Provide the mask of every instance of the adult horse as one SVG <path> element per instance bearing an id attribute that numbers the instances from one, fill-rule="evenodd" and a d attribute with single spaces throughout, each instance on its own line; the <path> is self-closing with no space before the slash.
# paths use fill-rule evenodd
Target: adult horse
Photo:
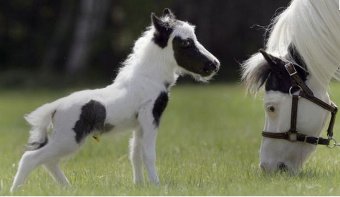
<path id="1" fill-rule="evenodd" d="M 299 171 L 309 156 L 316 148 L 317 144 L 333 146 L 335 142 L 332 131 L 337 109 L 330 99 L 328 94 L 329 84 L 332 79 L 340 80 L 340 12 L 338 8 L 338 0 L 293 0 L 287 9 L 275 18 L 271 26 L 270 33 L 265 49 L 255 54 L 242 65 L 243 71 L 242 78 L 250 92 L 255 93 L 263 86 L 265 86 L 264 107 L 266 116 L 260 154 L 260 166 L 264 171 L 269 172 L 284 170 L 295 173 Z M 320 138 L 321 132 L 331 113 L 331 118 L 328 130 L 328 138 Z"/>

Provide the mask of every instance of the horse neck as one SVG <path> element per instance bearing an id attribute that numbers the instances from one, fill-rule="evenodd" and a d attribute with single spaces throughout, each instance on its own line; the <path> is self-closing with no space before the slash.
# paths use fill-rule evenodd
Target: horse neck
<path id="1" fill-rule="evenodd" d="M 165 83 L 172 84 L 177 80 L 176 67 L 175 63 L 172 59 L 173 54 L 170 47 L 161 49 L 151 41 L 143 47 L 138 49 L 137 53 L 130 55 L 124 66 L 120 71 L 115 81 L 116 82 L 121 83 L 125 81 L 131 84 L 131 82 L 139 83 L 144 82 L 151 82 L 154 84 L 160 84 L 163 86 Z"/>
<path id="2" fill-rule="evenodd" d="M 173 83 L 175 82 L 177 78 L 176 71 L 176 66 L 173 60 L 170 59 L 173 59 L 173 53 L 169 46 L 163 49 L 159 48 L 159 47 L 152 43 L 150 43 L 146 52 L 140 62 L 136 66 L 136 68 L 135 75 L 146 78 L 150 80 L 164 84 L 164 82 Z"/>
<path id="3" fill-rule="evenodd" d="M 325 83 L 320 83 L 320 81 L 316 79 L 317 78 L 311 75 L 310 76 L 307 80 L 306 83 L 306 85 L 313 91 L 314 95 L 315 96 L 319 98 L 324 101 L 328 99 L 328 93 L 329 81 L 327 86 L 325 86 Z"/>

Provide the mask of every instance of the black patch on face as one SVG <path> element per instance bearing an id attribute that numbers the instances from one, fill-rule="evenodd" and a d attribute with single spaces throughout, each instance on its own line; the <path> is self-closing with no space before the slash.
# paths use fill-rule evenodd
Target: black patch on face
<path id="1" fill-rule="evenodd" d="M 75 136 L 76 142 L 79 143 L 88 135 L 93 131 L 95 130 L 102 131 L 108 131 L 112 129 L 114 125 L 105 124 L 106 114 L 106 108 L 102 104 L 97 101 L 91 100 L 91 101 L 84 105 L 81 109 L 81 113 L 79 119 L 75 124 L 74 128 L 72 129 L 74 130 L 76 135 Z"/>
<path id="2" fill-rule="evenodd" d="M 154 106 L 152 111 L 154 118 L 154 123 L 156 127 L 158 127 L 160 122 L 160 119 L 167 105 L 168 101 L 168 96 L 167 92 L 161 92 L 155 101 Z"/>
<path id="3" fill-rule="evenodd" d="M 174 29 L 174 27 L 177 23 L 176 20 L 173 15 L 170 15 L 166 13 L 168 15 L 169 19 L 168 21 L 164 21 L 163 19 L 159 18 L 154 14 L 152 12 L 151 17 L 152 23 L 155 28 L 155 31 L 152 39 L 156 45 L 157 45 L 162 49 L 166 47 L 170 36 Z"/>
<path id="4" fill-rule="evenodd" d="M 268 75 L 267 80 L 265 86 L 265 90 L 268 91 L 272 90 L 273 91 L 279 91 L 283 93 L 289 93 L 289 90 L 292 85 L 291 79 L 285 67 L 286 62 L 283 61 L 278 58 L 273 57 L 275 61 L 275 64 L 270 65 L 266 65 L 267 68 L 270 68 L 268 72 L 266 74 Z M 291 44 L 289 51 L 289 56 L 293 58 L 294 58 L 293 61 L 300 65 L 300 66 L 296 65 L 295 64 L 295 68 L 297 72 L 301 79 L 305 82 L 309 73 L 304 70 L 306 67 L 303 69 L 300 67 L 305 65 L 301 57 L 297 51 L 296 50 L 292 51 L 293 47 Z M 297 91 L 297 88 L 293 90 Z"/>
<path id="5" fill-rule="evenodd" d="M 178 65 L 187 70 L 196 74 L 198 74 L 202 76 L 208 76 L 212 74 L 212 72 L 216 71 L 217 67 L 217 62 L 212 62 L 205 54 L 201 53 L 191 38 L 185 39 L 180 38 L 182 37 L 176 36 L 175 36 L 172 42 L 173 42 L 173 46 L 174 56 L 176 61 Z"/>
<path id="6" fill-rule="evenodd" d="M 269 75 L 265 86 L 265 90 L 268 91 L 272 90 L 273 91 L 279 91 L 285 93 L 289 93 L 289 90 L 292 85 L 291 79 L 288 73 L 284 67 L 284 65 L 279 68 L 283 70 L 279 72 L 274 72 L 272 71 Z M 297 69 L 298 74 L 304 82 L 305 81 L 307 76 L 306 73 L 299 67 L 295 66 L 296 71 Z"/>
<path id="7" fill-rule="evenodd" d="M 170 35 L 171 34 L 173 30 L 172 28 L 168 28 L 163 31 L 159 32 L 160 31 L 155 31 L 155 32 L 152 39 L 156 45 L 157 44 L 160 48 L 165 48 L 167 45 Z"/>

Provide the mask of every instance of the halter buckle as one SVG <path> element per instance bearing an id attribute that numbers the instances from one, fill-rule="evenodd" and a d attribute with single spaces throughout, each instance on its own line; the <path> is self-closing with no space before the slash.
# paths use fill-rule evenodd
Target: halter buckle
<path id="1" fill-rule="evenodd" d="M 340 145 L 340 143 L 336 143 L 338 142 L 332 137 L 328 138 L 329 140 L 329 145 L 326 146 L 331 149 L 337 147 L 339 147 Z"/>
<path id="2" fill-rule="evenodd" d="M 296 74 L 297 74 L 297 72 L 294 66 L 291 65 L 291 63 L 287 63 L 285 66 L 286 69 L 289 75 L 292 76 Z"/>

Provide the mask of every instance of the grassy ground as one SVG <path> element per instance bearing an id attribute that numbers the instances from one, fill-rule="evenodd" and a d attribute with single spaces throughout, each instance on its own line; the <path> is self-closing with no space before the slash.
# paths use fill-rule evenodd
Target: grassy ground
<path id="1" fill-rule="evenodd" d="M 263 126 L 263 115 L 261 95 L 255 99 L 245 95 L 244 89 L 238 85 L 201 85 L 199 86 L 176 86 L 171 93 L 171 99 L 162 120 L 157 143 L 157 165 L 161 183 L 160 187 L 155 187 L 148 185 L 136 187 L 132 183 L 132 173 L 128 157 L 128 139 L 131 133 L 102 137 L 100 144 L 89 138 L 83 149 L 63 163 L 62 167 L 73 186 L 69 188 L 61 188 L 54 183 L 44 169 L 40 168 L 32 173 L 29 177 L 26 184 L 14 195 L 340 195 L 340 149 L 330 149 L 319 146 L 299 176 L 291 176 L 284 174 L 266 175 L 261 173 L 258 167 L 258 152 L 261 139 L 260 132 Z M 9 189 L 28 136 L 28 127 L 22 118 L 24 114 L 29 112 L 45 102 L 51 101 L 70 92 L 40 91 L 0 91 L 0 195 L 9 195 Z M 334 84 L 332 88 L 332 96 L 334 100 L 340 102 L 340 89 L 340 84 Z M 340 129 L 339 119 L 334 127 L 336 131 Z M 340 133 L 335 132 L 335 136 L 340 138 Z"/>

